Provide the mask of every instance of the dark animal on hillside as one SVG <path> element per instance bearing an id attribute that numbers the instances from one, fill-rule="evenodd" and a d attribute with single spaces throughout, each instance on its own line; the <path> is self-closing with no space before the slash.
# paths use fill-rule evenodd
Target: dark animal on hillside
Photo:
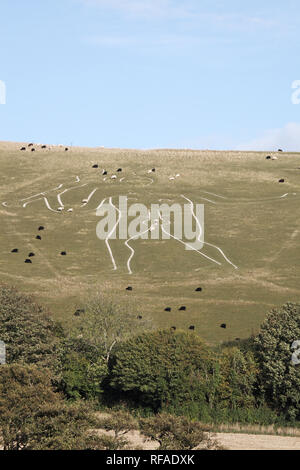
<path id="1" fill-rule="evenodd" d="M 279 182 L 280 183 L 284 183 L 286 181 L 284 179 L 280 179 Z"/>
<path id="2" fill-rule="evenodd" d="M 269 160 L 271 159 L 271 156 L 267 156 L 266 159 Z"/>
<path id="3" fill-rule="evenodd" d="M 35 148 L 33 148 L 32 147 L 31 152 L 35 152 Z"/>
<path id="4" fill-rule="evenodd" d="M 95 169 L 99 167 L 99 165 L 97 164 L 96 164 L 91 167 Z"/>
<path id="5" fill-rule="evenodd" d="M 22 151 L 26 151 L 26 147 L 21 147 L 20 150 Z"/>
<path id="6" fill-rule="evenodd" d="M 142 320 L 143 317 L 140 315 L 137 317 L 139 320 Z"/>
<path id="7" fill-rule="evenodd" d="M 18 248 L 14 249 L 10 252 L 13 253 L 17 253 L 20 251 L 17 249 Z"/>
<path id="8" fill-rule="evenodd" d="M 30 259 L 26 259 L 25 262 L 27 264 L 32 264 L 32 261 Z"/>
<path id="9" fill-rule="evenodd" d="M 194 331 L 195 329 L 195 325 L 194 327 L 193 325 L 189 327 L 189 331 L 190 330 Z"/>
<path id="10" fill-rule="evenodd" d="M 44 226 L 39 226 L 38 230 L 41 231 L 43 231 L 45 229 Z"/>
<path id="11" fill-rule="evenodd" d="M 41 147 L 42 149 L 46 149 L 48 147 L 46 145 L 42 145 Z"/>
<path id="12" fill-rule="evenodd" d="M 178 327 L 174 326 L 170 328 L 172 329 L 170 330 L 176 331 L 178 329 L 176 328 Z"/>
<path id="13" fill-rule="evenodd" d="M 152 172 L 155 172 L 157 170 L 154 168 L 153 167 Z"/>
<path id="14" fill-rule="evenodd" d="M 29 259 L 30 258 L 35 256 L 36 255 L 32 252 L 28 254 Z"/>
<path id="15" fill-rule="evenodd" d="M 179 308 L 179 311 L 186 311 L 186 308 L 187 307 L 183 306 Z"/>
<path id="16" fill-rule="evenodd" d="M 134 289 L 130 286 L 129 286 L 125 289 L 128 291 L 132 291 Z"/>
<path id="17" fill-rule="evenodd" d="M 278 149 L 278 152 L 283 152 L 283 150 L 282 149 Z"/>
<path id="18" fill-rule="evenodd" d="M 28 146 L 28 147 L 32 147 L 34 144 L 33 143 L 29 143 Z"/>
<path id="19" fill-rule="evenodd" d="M 236 341 L 238 342 L 242 340 L 239 338 L 235 338 L 235 342 Z"/>
<path id="20" fill-rule="evenodd" d="M 102 175 L 105 176 L 108 174 L 107 171 L 103 171 Z"/>
<path id="21" fill-rule="evenodd" d="M 120 168 L 116 171 L 118 172 L 122 172 L 122 168 Z"/>
<path id="22" fill-rule="evenodd" d="M 195 290 L 197 292 L 202 292 L 203 289 L 200 287 Z"/>
<path id="23" fill-rule="evenodd" d="M 41 236 L 39 235 L 37 235 L 36 238 L 38 240 L 42 240 Z"/>
<path id="24" fill-rule="evenodd" d="M 167 307 L 167 309 L 166 307 L 164 311 L 167 312 L 171 312 L 171 308 L 169 307 Z"/>
<path id="25" fill-rule="evenodd" d="M 66 147 L 65 150 L 66 152 L 69 151 L 69 148 Z"/>
<path id="26" fill-rule="evenodd" d="M 62 252 L 61 253 L 62 256 L 66 256 L 68 254 L 64 251 Z"/>
<path id="27" fill-rule="evenodd" d="M 221 326 L 219 326 L 223 329 L 226 329 L 227 328 L 227 324 L 221 324 Z"/>
<path id="28" fill-rule="evenodd" d="M 85 313 L 85 310 L 83 309 L 77 309 L 74 314 L 74 316 L 78 316 L 76 317 L 80 316 L 80 315 Z"/>

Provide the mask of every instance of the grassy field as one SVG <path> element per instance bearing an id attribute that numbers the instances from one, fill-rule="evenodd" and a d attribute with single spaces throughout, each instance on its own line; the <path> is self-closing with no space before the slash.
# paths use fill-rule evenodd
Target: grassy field
<path id="1" fill-rule="evenodd" d="M 49 307 L 55 318 L 68 322 L 82 302 L 97 290 L 109 293 L 119 302 L 125 301 L 144 316 L 151 316 L 155 326 L 187 329 L 194 324 L 197 333 L 211 344 L 247 337 L 257 331 L 267 311 L 286 302 L 300 300 L 299 278 L 300 274 L 299 251 L 300 221 L 300 154 L 277 153 L 278 161 L 266 160 L 268 153 L 173 150 L 140 151 L 134 150 L 73 148 L 66 152 L 63 147 L 53 147 L 49 151 L 36 146 L 36 152 L 20 152 L 21 144 L 0 143 L 0 213 L 1 221 L 0 244 L 0 279 L 34 295 Z M 136 250 L 131 265 L 133 274 L 129 275 L 126 264 L 131 252 L 122 241 L 110 241 L 118 269 L 114 270 L 105 242 L 96 237 L 96 226 L 99 221 L 95 209 L 104 198 L 111 196 L 116 204 L 119 194 L 133 198 L 130 202 L 157 203 L 161 198 L 183 203 L 182 194 L 196 203 L 205 203 L 205 241 L 218 247 L 238 269 L 229 264 L 217 248 L 206 245 L 201 251 L 222 264 L 218 265 L 197 253 L 185 250 L 183 245 L 174 240 L 135 240 L 129 244 Z M 57 195 L 70 188 L 60 196 L 66 210 L 60 213 L 52 211 L 46 206 L 44 195 L 54 211 L 60 206 Z M 36 253 L 31 265 L 23 263 L 30 251 Z M 123 170 L 115 181 L 109 178 L 120 166 Z M 36 240 L 39 225 L 45 226 L 45 231 L 41 232 L 42 240 Z M 82 201 L 98 188 L 87 204 L 82 208 Z M 103 167 L 109 175 L 105 182 L 102 174 Z M 188 308 L 184 313 L 177 310 L 183 305 Z M 19 248 L 19 254 L 10 253 L 13 248 Z M 125 290 L 128 284 L 133 287 L 132 293 Z M 154 167 L 156 172 L 148 175 L 148 170 Z M 203 292 L 195 292 L 196 287 L 203 287 Z M 163 310 L 167 307 L 173 308 L 169 314 Z M 222 323 L 227 323 L 227 329 L 219 328 Z M 277 183 L 280 178 L 286 179 L 284 184 Z M 67 256 L 60 256 L 62 250 L 67 251 Z M 169 179 L 177 174 L 181 175 L 174 180 Z M 99 169 L 91 168 L 97 162 Z"/>

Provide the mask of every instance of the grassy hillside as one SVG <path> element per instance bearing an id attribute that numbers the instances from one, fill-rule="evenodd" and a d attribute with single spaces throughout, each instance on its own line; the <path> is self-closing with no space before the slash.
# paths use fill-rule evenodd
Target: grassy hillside
<path id="1" fill-rule="evenodd" d="M 299 251 L 300 221 L 300 154 L 277 153 L 278 161 L 265 160 L 267 153 L 162 150 L 150 151 L 73 148 L 66 152 L 63 147 L 53 147 L 49 150 L 36 147 L 36 152 L 18 150 L 22 144 L 0 143 L 0 280 L 14 284 L 23 290 L 35 294 L 40 301 L 48 305 L 56 318 L 69 321 L 85 297 L 100 289 L 110 293 L 119 301 L 129 302 L 145 316 L 150 315 L 157 326 L 187 329 L 190 325 L 194 325 L 198 334 L 211 343 L 246 337 L 256 331 L 268 310 L 287 301 L 300 301 L 299 278 L 300 274 Z M 129 202 L 156 203 L 162 198 L 183 204 L 182 194 L 196 203 L 205 203 L 205 241 L 221 249 L 227 257 L 238 269 L 229 264 L 217 248 L 207 245 L 201 251 L 222 265 L 215 263 L 195 252 L 185 250 L 183 245 L 174 240 L 163 241 L 137 240 L 129 244 L 136 250 L 131 265 L 133 274 L 129 275 L 126 263 L 131 253 L 122 240 L 110 242 L 118 269 L 114 270 L 106 245 L 96 237 L 96 208 L 104 198 L 112 197 L 116 205 L 119 195 L 128 195 Z M 35 252 L 31 265 L 23 263 L 29 252 Z M 109 178 L 120 166 L 123 170 L 115 181 Z M 66 209 L 62 213 L 56 212 L 59 205 L 58 194 Z M 40 234 L 43 240 L 35 240 L 40 224 L 46 228 Z M 81 202 L 97 189 L 86 206 Z M 105 168 L 109 175 L 105 181 L 101 171 Z M 182 304 L 187 307 L 186 313 L 177 310 Z M 132 293 L 125 290 L 128 284 L 133 287 Z M 154 167 L 156 172 L 148 175 L 148 170 Z M 19 253 L 11 254 L 13 248 L 19 248 Z M 202 287 L 204 292 L 195 292 L 196 287 Z M 163 310 L 167 307 L 173 308 L 169 314 Z M 286 179 L 284 184 L 277 183 L 280 178 Z M 219 327 L 223 323 L 227 324 L 226 330 Z M 44 196 L 52 210 L 47 208 Z M 65 249 L 67 256 L 59 255 Z M 181 175 L 170 181 L 177 174 Z M 93 169 L 95 163 L 99 168 Z"/>

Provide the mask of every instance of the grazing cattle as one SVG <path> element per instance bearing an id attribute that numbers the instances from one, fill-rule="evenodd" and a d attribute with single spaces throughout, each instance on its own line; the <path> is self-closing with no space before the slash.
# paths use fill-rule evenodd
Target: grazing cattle
<path id="1" fill-rule="evenodd" d="M 133 291 L 133 288 L 130 286 L 129 286 L 125 289 L 128 291 Z"/>
<path id="2" fill-rule="evenodd" d="M 32 264 L 32 261 L 30 259 L 26 259 L 25 262 L 27 264 Z"/>
<path id="3" fill-rule="evenodd" d="M 189 330 L 195 331 L 193 330 L 195 330 L 195 326 L 191 325 L 189 328 Z"/>
<path id="4" fill-rule="evenodd" d="M 137 318 L 140 320 L 144 319 L 143 318 L 140 314 Z"/>
<path id="5" fill-rule="evenodd" d="M 97 164 L 95 164 L 91 167 L 94 169 L 99 168 L 99 165 Z"/>
<path id="6" fill-rule="evenodd" d="M 41 231 L 43 231 L 45 229 L 44 226 L 39 226 L 38 230 Z"/>
<path id="7" fill-rule="evenodd" d="M 35 256 L 36 255 L 32 252 L 28 254 L 29 259 L 30 258 Z"/>
<path id="8" fill-rule="evenodd" d="M 61 254 L 61 256 L 66 256 L 67 255 L 66 251 L 62 251 Z"/>
<path id="9" fill-rule="evenodd" d="M 153 172 L 156 172 L 156 169 L 154 168 L 153 167 L 151 171 Z"/>
<path id="10" fill-rule="evenodd" d="M 171 308 L 169 307 L 167 307 L 167 309 L 166 307 L 164 311 L 167 312 L 171 312 Z"/>
<path id="11" fill-rule="evenodd" d="M 38 240 L 42 240 L 42 237 L 39 235 L 37 235 L 36 238 Z"/>
<path id="12" fill-rule="evenodd" d="M 271 156 L 267 156 L 266 159 L 269 160 L 271 159 Z"/>
<path id="13" fill-rule="evenodd" d="M 179 309 L 179 311 L 186 311 L 186 307 L 185 306 L 181 306 Z"/>
<path id="14" fill-rule="evenodd" d="M 284 183 L 286 181 L 284 179 L 280 179 L 279 182 L 280 183 Z"/>
<path id="15" fill-rule="evenodd" d="M 66 152 L 69 151 L 69 148 L 66 147 L 65 150 Z"/>
<path id="16" fill-rule="evenodd" d="M 74 314 L 74 316 L 78 316 L 76 317 L 80 316 L 80 315 L 85 313 L 85 309 L 77 309 Z"/>
<path id="17" fill-rule="evenodd" d="M 122 172 L 122 168 L 120 168 L 116 171 L 118 172 Z"/>
<path id="18" fill-rule="evenodd" d="M 33 143 L 29 143 L 28 146 L 29 147 L 33 147 L 34 144 Z"/>
<path id="19" fill-rule="evenodd" d="M 26 147 L 21 147 L 20 150 L 22 151 L 26 151 Z"/>
<path id="20" fill-rule="evenodd" d="M 176 331 L 178 329 L 176 328 L 178 327 L 174 326 L 170 328 L 172 329 L 170 330 Z"/>
<path id="21" fill-rule="evenodd" d="M 48 147 L 46 145 L 42 145 L 41 147 L 42 149 L 46 149 Z"/>
<path id="22" fill-rule="evenodd" d="M 20 251 L 16 248 L 12 250 L 11 253 L 17 253 Z"/>
<path id="23" fill-rule="evenodd" d="M 226 329 L 227 328 L 227 324 L 222 324 L 220 326 L 222 329 Z"/>
<path id="24" fill-rule="evenodd" d="M 278 152 L 283 152 L 283 150 L 282 149 L 278 149 Z"/>
<path id="25" fill-rule="evenodd" d="M 202 292 L 203 289 L 200 287 L 198 287 L 198 289 L 197 287 L 195 291 L 198 292 Z"/>
<path id="26" fill-rule="evenodd" d="M 32 147 L 31 152 L 35 152 L 35 148 L 33 148 Z"/>
<path id="27" fill-rule="evenodd" d="M 103 169 L 102 174 L 103 175 L 107 175 L 107 171 Z"/>

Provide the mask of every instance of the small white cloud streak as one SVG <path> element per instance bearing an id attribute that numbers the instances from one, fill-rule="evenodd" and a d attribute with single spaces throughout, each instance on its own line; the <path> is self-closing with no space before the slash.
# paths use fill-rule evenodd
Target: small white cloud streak
<path id="1" fill-rule="evenodd" d="M 300 151 L 300 123 L 295 122 L 291 122 L 286 124 L 283 128 L 271 129 L 264 132 L 261 137 L 240 145 L 235 149 L 240 150 L 246 150 L 269 151 L 276 150 L 280 148 L 287 151 Z"/>

